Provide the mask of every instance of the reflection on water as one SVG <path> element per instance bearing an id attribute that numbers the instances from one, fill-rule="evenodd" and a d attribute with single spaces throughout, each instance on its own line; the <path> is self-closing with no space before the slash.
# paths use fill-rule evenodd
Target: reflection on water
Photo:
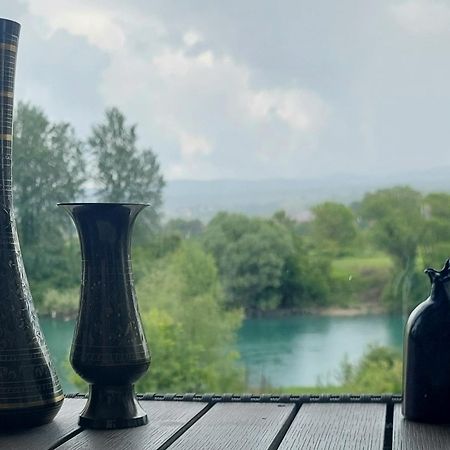
<path id="1" fill-rule="evenodd" d="M 391 346 L 401 350 L 403 326 L 401 316 L 322 317 L 318 316 L 303 316 L 297 317 L 246 320 L 239 334 L 238 345 L 243 365 L 246 367 L 249 383 L 255 387 L 261 386 L 263 380 L 273 386 L 314 386 L 320 377 L 322 382 L 333 381 L 342 360 L 347 353 L 350 361 L 355 361 L 362 355 L 368 344 L 374 343 Z M 48 345 L 65 392 L 76 392 L 76 389 L 67 377 L 68 358 L 73 334 L 74 322 L 43 318 L 40 321 Z"/>
<path id="2" fill-rule="evenodd" d="M 275 386 L 314 386 L 320 379 L 322 383 L 335 382 L 335 376 L 345 355 L 353 362 L 361 356 L 369 344 L 377 344 L 391 346 L 401 351 L 402 342 L 403 324 L 401 316 L 322 317 L 318 316 L 303 316 L 299 317 L 264 319 L 251 319 L 246 321 L 239 335 L 239 347 L 250 385 L 258 387 L 265 383 Z"/>

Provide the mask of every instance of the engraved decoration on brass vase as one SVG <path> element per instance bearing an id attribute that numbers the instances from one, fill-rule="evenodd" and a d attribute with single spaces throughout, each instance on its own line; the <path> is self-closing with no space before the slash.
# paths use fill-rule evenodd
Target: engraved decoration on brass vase
<path id="1" fill-rule="evenodd" d="M 84 427 L 105 429 L 133 427 L 144 425 L 148 422 L 147 415 L 137 402 L 133 384 L 148 370 L 150 363 L 150 356 L 140 318 L 133 284 L 130 253 L 130 241 L 132 228 L 137 215 L 147 204 L 99 203 L 64 203 L 59 204 L 69 213 L 75 223 L 79 235 L 82 255 L 82 275 L 80 305 L 71 352 L 71 363 L 76 372 L 89 383 L 89 399 L 80 416 L 79 424 Z"/>
<path id="2" fill-rule="evenodd" d="M 51 421 L 60 409 L 64 397 L 36 316 L 20 250 L 13 209 L 12 192 L 12 131 L 15 69 L 20 25 L 10 20 L 0 19 L 0 174 L 0 429 L 38 425 Z"/>

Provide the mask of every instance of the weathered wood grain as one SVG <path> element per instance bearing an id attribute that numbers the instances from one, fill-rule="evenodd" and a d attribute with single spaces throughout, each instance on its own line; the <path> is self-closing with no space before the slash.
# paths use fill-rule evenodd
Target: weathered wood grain
<path id="1" fill-rule="evenodd" d="M 386 409 L 386 405 L 380 404 L 303 404 L 281 443 L 279 450 L 295 449 L 322 450 L 349 450 L 353 449 L 358 450 L 383 449 Z"/>
<path id="2" fill-rule="evenodd" d="M 207 403 L 189 402 L 163 401 L 140 401 L 141 406 L 146 410 L 149 420 L 149 424 L 141 427 L 116 430 L 84 430 L 80 433 L 59 447 L 58 450 L 99 449 L 141 450 L 156 449 L 206 407 Z"/>
<path id="3" fill-rule="evenodd" d="M 203 449 L 207 450 L 224 449 L 243 450 L 268 449 L 279 431 L 295 407 L 291 404 L 263 404 L 241 403 L 219 403 L 214 406 L 176 441 L 168 449 L 198 450 Z"/>
<path id="4" fill-rule="evenodd" d="M 394 409 L 393 432 L 393 450 L 450 450 L 450 425 L 436 425 L 413 422 L 405 420 L 401 413 L 401 405 L 395 405 Z"/>
<path id="5" fill-rule="evenodd" d="M 46 450 L 52 446 L 56 441 L 72 431 L 79 429 L 77 424 L 79 412 L 83 409 L 86 400 L 82 399 L 65 399 L 62 408 L 56 417 L 51 423 L 38 427 L 21 430 L 0 433 L 0 449 L 5 450 Z"/>

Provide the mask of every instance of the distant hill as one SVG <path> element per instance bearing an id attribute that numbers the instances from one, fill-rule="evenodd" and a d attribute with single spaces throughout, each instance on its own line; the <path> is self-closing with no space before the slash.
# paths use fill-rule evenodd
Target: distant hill
<path id="1" fill-rule="evenodd" d="M 375 174 L 370 176 L 338 175 L 315 179 L 294 180 L 282 179 L 252 180 L 213 180 L 209 181 L 181 180 L 169 181 L 165 189 L 164 202 L 164 212 L 167 219 L 175 217 L 188 218 L 196 218 L 207 221 L 219 211 L 223 210 L 261 216 L 267 216 L 282 208 L 291 215 L 301 220 L 307 217 L 307 212 L 312 205 L 328 200 L 338 201 L 348 204 L 361 199 L 366 192 L 397 185 L 408 185 L 423 192 L 440 191 L 450 191 L 450 167 L 441 167 L 426 171 L 395 175 Z"/>

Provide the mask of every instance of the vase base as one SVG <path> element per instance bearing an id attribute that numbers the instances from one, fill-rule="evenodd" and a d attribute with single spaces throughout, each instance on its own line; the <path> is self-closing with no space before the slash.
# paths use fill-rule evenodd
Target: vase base
<path id="1" fill-rule="evenodd" d="M 146 413 L 139 404 L 136 398 L 133 385 L 109 386 L 94 384 L 89 386 L 89 398 L 86 405 L 79 418 L 79 425 L 84 428 L 101 429 L 113 429 L 137 427 L 148 424 L 148 418 Z"/>
<path id="2" fill-rule="evenodd" d="M 97 419 L 87 418 L 80 415 L 78 423 L 81 428 L 99 429 L 116 429 L 137 427 L 148 424 L 148 418 L 146 413 L 144 416 L 135 418 L 127 419 Z"/>
<path id="3" fill-rule="evenodd" d="M 63 398 L 53 403 L 41 406 L 34 406 L 26 408 L 13 408 L 0 410 L 0 431 L 25 428 L 44 425 L 52 421 L 59 411 L 63 402 Z"/>

